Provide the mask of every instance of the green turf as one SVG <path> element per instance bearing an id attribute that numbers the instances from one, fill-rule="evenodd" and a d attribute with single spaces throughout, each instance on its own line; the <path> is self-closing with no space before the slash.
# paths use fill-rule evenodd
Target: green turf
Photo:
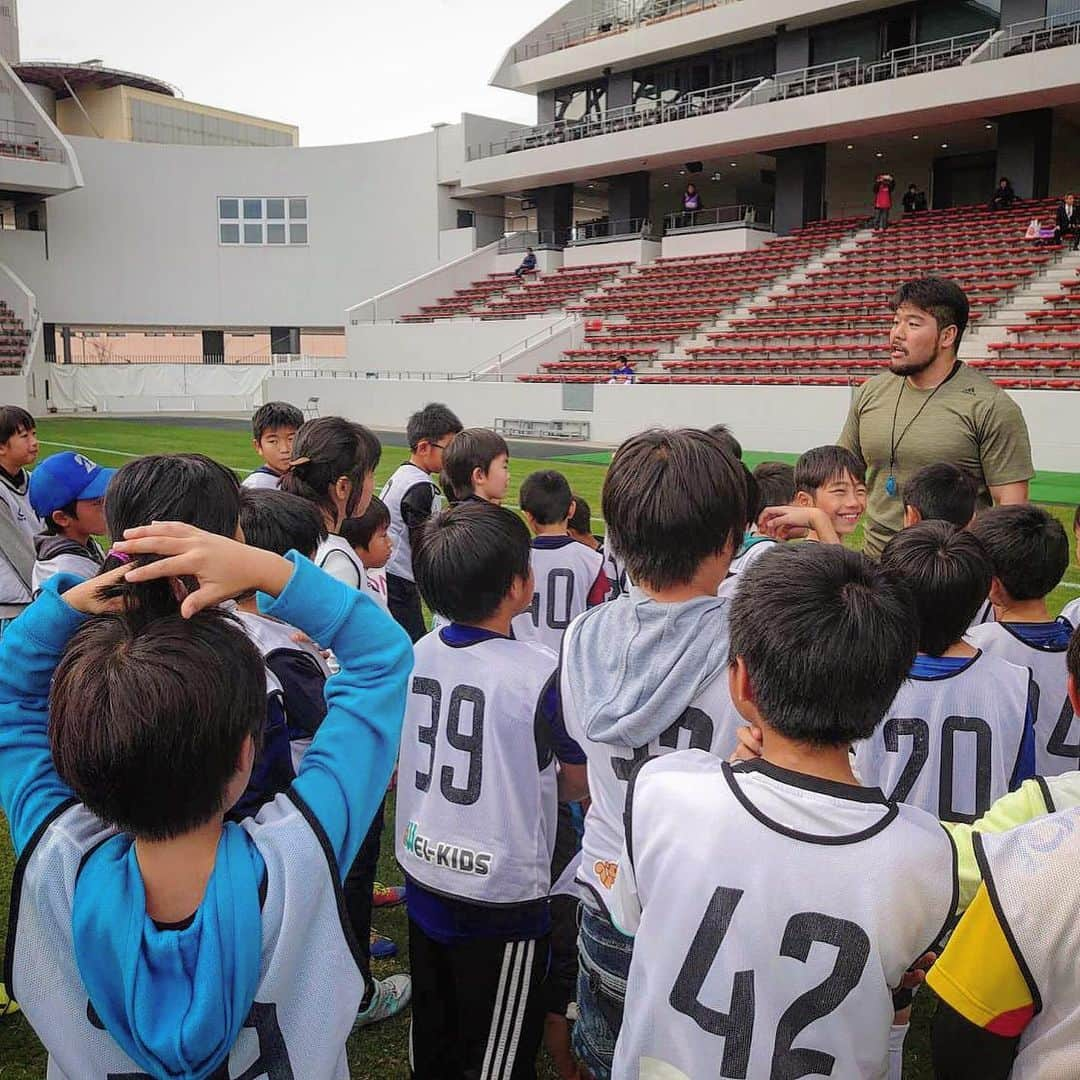
<path id="1" fill-rule="evenodd" d="M 198 451 L 240 470 L 249 470 L 259 463 L 244 432 L 178 425 L 149 425 L 115 420 L 45 419 L 37 427 L 43 456 L 68 448 L 80 450 L 103 464 L 120 466 L 131 457 L 153 452 Z M 355 1035 L 348 1044 L 352 1080 L 392 1080 L 407 1076 L 407 1020 L 399 1019 Z M 516 501 L 519 483 L 533 469 L 558 467 L 598 516 L 601 485 L 611 453 L 568 455 L 565 459 L 538 461 L 517 458 L 512 461 L 513 479 L 510 498 Z M 44 1054 L 33 1032 L 20 1016 L 0 1020 L 0 1080 L 36 1080 L 45 1074 Z M 934 996 L 927 990 L 917 998 L 916 1015 L 907 1044 L 905 1080 L 932 1080 L 929 1057 L 928 1022 Z M 1059 504 L 1050 508 L 1071 532 L 1073 508 L 1080 499 L 1080 475 L 1040 473 L 1033 490 L 1034 497 Z M 402 908 L 375 913 L 375 927 L 395 939 L 402 951 L 398 959 L 374 965 L 377 976 L 406 970 L 407 926 Z M 0 828 L 0 936 L 6 926 L 9 884 L 14 863 L 5 828 Z M 393 800 L 389 800 L 379 876 L 384 883 L 399 883 L 402 878 L 393 858 Z M 1050 597 L 1053 612 L 1080 593 L 1080 573 L 1074 561 L 1070 566 L 1064 583 Z M 376 477 L 380 484 L 407 455 L 402 449 L 386 449 Z M 762 460 L 794 460 L 794 455 L 751 452 L 745 458 L 752 467 Z M 543 1060 L 541 1077 L 555 1077 L 553 1069 Z"/>

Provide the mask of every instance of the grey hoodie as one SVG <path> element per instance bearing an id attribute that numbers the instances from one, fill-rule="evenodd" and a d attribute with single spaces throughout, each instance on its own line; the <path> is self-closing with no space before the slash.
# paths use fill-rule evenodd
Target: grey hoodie
<path id="1" fill-rule="evenodd" d="M 651 599 L 634 585 L 625 598 L 599 606 L 584 615 L 563 658 L 564 686 L 588 738 L 597 742 L 634 748 L 644 746 L 671 727 L 713 681 L 727 676 L 729 645 L 727 602 L 711 595 L 677 603 L 661 603 Z"/>

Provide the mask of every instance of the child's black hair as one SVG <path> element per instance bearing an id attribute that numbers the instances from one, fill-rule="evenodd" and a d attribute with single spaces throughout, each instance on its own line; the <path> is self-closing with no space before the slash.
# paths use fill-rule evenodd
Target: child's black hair
<path id="1" fill-rule="evenodd" d="M 918 511 L 923 521 L 946 521 L 960 528 L 966 527 L 974 517 L 978 492 L 977 482 L 970 472 L 952 463 L 942 462 L 925 466 L 916 472 L 903 487 L 902 498 L 905 507 L 910 506 Z"/>
<path id="2" fill-rule="evenodd" d="M 292 549 L 308 558 L 313 558 L 321 542 L 327 538 L 327 532 L 322 515 L 312 503 L 296 495 L 273 489 L 246 489 L 242 489 L 239 522 L 246 545 L 284 555 Z"/>
<path id="3" fill-rule="evenodd" d="M 880 561 L 882 568 L 905 582 L 912 594 L 918 614 L 920 651 L 937 657 L 960 641 L 989 594 L 992 576 L 992 567 L 985 548 L 976 536 L 945 521 L 922 522 L 894 535 L 884 548 Z"/>
<path id="4" fill-rule="evenodd" d="M 747 519 L 746 486 L 741 464 L 723 449 L 712 436 L 698 429 L 653 429 L 628 438 L 617 450 L 603 484 L 602 508 L 611 550 L 618 552 L 630 579 L 658 590 L 691 582 L 704 559 L 741 544 Z"/>
<path id="5" fill-rule="evenodd" d="M 865 483 L 865 465 L 859 457 L 846 448 L 835 445 L 825 445 L 808 450 L 799 457 L 794 469 L 794 483 L 796 492 L 805 492 L 812 495 L 819 489 L 833 481 L 840 480 L 849 475 L 859 483 Z"/>
<path id="6" fill-rule="evenodd" d="M 996 507 L 979 513 L 970 529 L 982 542 L 989 556 L 994 574 L 1013 601 L 1043 599 L 1060 583 L 1069 564 L 1070 552 L 1069 539 L 1063 526 L 1045 510 L 1029 503 Z"/>
<path id="7" fill-rule="evenodd" d="M 795 493 L 794 467 L 784 462 L 768 461 L 759 464 L 754 470 L 754 477 L 758 487 L 760 504 L 755 520 L 765 508 L 776 506 L 787 506 L 793 502 Z"/>
<path id="8" fill-rule="evenodd" d="M 372 497 L 370 504 L 362 516 L 346 518 L 340 529 L 340 535 L 352 547 L 369 548 L 372 539 L 380 527 L 387 528 L 390 524 L 390 513 L 385 504 L 377 497 Z"/>
<path id="9" fill-rule="evenodd" d="M 189 619 L 173 614 L 150 620 L 112 615 L 91 619 L 72 637 L 55 672 L 50 698 L 49 719 L 50 747 L 57 771 L 78 797 L 97 817 L 141 839 L 164 840 L 183 834 L 229 809 L 223 802 L 227 786 L 238 768 L 241 749 L 247 735 L 258 741 L 266 716 L 266 674 L 261 654 L 236 621 L 220 608 L 209 608 Z"/>
<path id="10" fill-rule="evenodd" d="M 110 537 L 114 541 L 123 540 L 125 530 L 159 521 L 182 522 L 221 536 L 235 537 L 240 513 L 240 484 L 232 471 L 207 456 L 199 454 L 158 454 L 134 459 L 120 468 L 110 482 L 105 499 L 105 515 Z M 147 619 L 178 612 L 179 605 L 170 580 L 164 579 L 133 585 L 121 582 L 105 590 L 107 595 L 123 598 L 129 614 L 141 613 Z M 110 555 L 102 570 L 106 573 L 121 563 Z M 135 565 L 156 560 L 157 556 L 141 556 L 134 559 Z"/>
<path id="11" fill-rule="evenodd" d="M 252 424 L 254 441 L 259 442 L 266 432 L 284 429 L 297 430 L 304 424 L 304 416 L 300 409 L 289 403 L 277 401 L 265 403 L 253 413 Z"/>
<path id="12" fill-rule="evenodd" d="M 411 415 L 407 423 L 406 433 L 410 450 L 415 451 L 421 441 L 436 442 L 448 435 L 455 435 L 463 430 L 463 426 L 458 418 L 446 405 L 439 403 L 430 403 Z"/>
<path id="13" fill-rule="evenodd" d="M 841 746 L 870 736 L 898 692 L 918 652 L 918 627 L 913 600 L 907 587 L 864 556 L 838 545 L 783 545 L 745 570 L 731 606 L 731 658 L 744 661 L 758 711 L 767 723 L 784 737 L 816 746 Z"/>
<path id="14" fill-rule="evenodd" d="M 592 519 L 591 506 L 584 498 L 577 493 L 573 493 L 572 497 L 574 505 L 574 511 L 568 520 L 568 529 L 574 532 L 592 534 L 592 529 L 591 525 Z"/>
<path id="15" fill-rule="evenodd" d="M 326 517 L 334 518 L 338 512 L 329 491 L 342 476 L 352 482 L 352 505 L 361 497 L 365 476 L 377 467 L 381 454 L 381 445 L 377 437 L 365 426 L 335 415 L 307 421 L 298 431 L 293 446 L 294 464 L 281 480 L 280 489 L 302 497 L 315 504 Z M 348 517 L 352 506 L 345 508 Z"/>
<path id="16" fill-rule="evenodd" d="M 0 406 L 0 445 L 6 444 L 15 434 L 36 431 L 36 423 L 32 415 L 23 408 L 13 405 Z"/>
<path id="17" fill-rule="evenodd" d="M 455 498 L 459 501 L 472 493 L 472 477 L 474 470 L 478 468 L 485 473 L 489 471 L 493 461 L 501 455 L 509 455 L 508 445 L 502 436 L 487 428 L 469 428 L 458 432 L 444 454 L 442 474 Z"/>
<path id="18" fill-rule="evenodd" d="M 455 622 L 474 623 L 487 618 L 498 609 L 516 579 L 525 579 L 529 576 L 531 545 L 529 531 L 520 517 L 507 509 L 473 499 L 436 514 L 423 525 L 413 548 L 413 568 L 418 589 L 429 607 Z"/>
<path id="19" fill-rule="evenodd" d="M 726 424 L 718 424 L 707 429 L 707 433 L 713 437 L 722 447 L 726 451 L 738 460 L 742 461 L 743 451 L 741 444 Z"/>
<path id="20" fill-rule="evenodd" d="M 555 525 L 567 519 L 570 512 L 573 496 L 568 482 L 563 474 L 553 470 L 540 470 L 531 474 L 523 481 L 519 493 L 519 504 L 522 510 L 528 513 L 541 525 Z"/>

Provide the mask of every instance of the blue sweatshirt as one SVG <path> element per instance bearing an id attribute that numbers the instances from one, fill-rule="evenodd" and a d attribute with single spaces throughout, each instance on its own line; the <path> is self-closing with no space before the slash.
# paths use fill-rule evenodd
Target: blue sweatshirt
<path id="1" fill-rule="evenodd" d="M 73 893 L 72 926 L 79 971 L 97 1015 L 118 1045 L 152 1076 L 207 1077 L 226 1059 L 248 1014 L 260 977 L 262 935 L 259 893 L 267 870 L 252 838 L 236 823 L 225 824 L 203 901 L 191 922 L 176 930 L 162 930 L 145 913 L 145 898 L 132 837 L 121 833 L 106 841 L 87 858 Z M 408 636 L 368 596 L 329 577 L 297 553 L 289 553 L 295 569 L 278 600 L 259 595 L 260 610 L 297 627 L 336 653 L 342 671 L 326 682 L 327 715 L 304 758 L 292 791 L 308 806 L 326 834 L 342 879 L 358 852 L 388 783 L 399 743 L 412 651 Z M 48 696 L 51 677 L 71 637 L 89 619 L 66 604 L 60 595 L 79 581 L 70 575 L 57 575 L 0 640 L 0 804 L 8 819 L 16 854 L 21 855 L 37 831 L 75 796 L 54 770 L 48 743 Z M 48 1047 L 50 1032 L 38 1032 Z"/>

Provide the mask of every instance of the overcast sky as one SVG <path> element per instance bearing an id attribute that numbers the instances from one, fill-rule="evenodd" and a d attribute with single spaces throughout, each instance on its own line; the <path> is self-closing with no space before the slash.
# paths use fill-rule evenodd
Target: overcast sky
<path id="1" fill-rule="evenodd" d="M 19 11 L 22 59 L 101 60 L 107 65 L 157 77 L 172 83 L 190 100 L 299 125 L 302 145 L 368 141 L 425 131 L 433 122 L 453 122 L 465 111 L 534 124 L 536 103 L 529 96 L 489 87 L 487 83 L 508 46 L 562 5 L 558 0 L 254 0 L 20 0 Z"/>

